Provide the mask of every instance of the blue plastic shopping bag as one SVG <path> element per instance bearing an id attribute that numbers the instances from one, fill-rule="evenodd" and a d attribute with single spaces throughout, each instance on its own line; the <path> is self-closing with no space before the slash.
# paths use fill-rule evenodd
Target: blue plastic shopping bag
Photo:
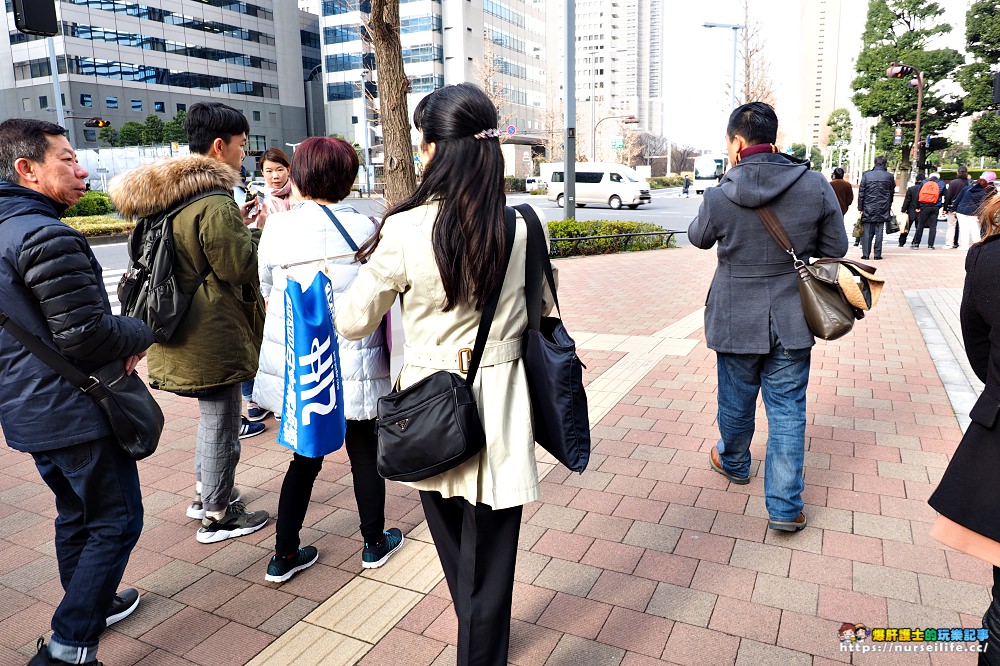
<path id="1" fill-rule="evenodd" d="M 285 383 L 278 442 L 305 457 L 321 457 L 339 449 L 343 445 L 346 429 L 338 340 L 333 324 L 333 289 L 330 281 L 324 273 L 318 271 L 311 284 L 304 290 L 299 282 L 289 278 L 285 291 Z"/>

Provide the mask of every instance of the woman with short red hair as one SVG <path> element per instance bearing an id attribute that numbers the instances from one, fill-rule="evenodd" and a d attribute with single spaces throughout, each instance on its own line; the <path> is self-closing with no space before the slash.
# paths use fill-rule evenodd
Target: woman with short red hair
<path id="1" fill-rule="evenodd" d="M 284 292 L 289 276 L 301 284 L 310 284 L 318 270 L 324 270 L 333 284 L 335 304 L 357 275 L 360 265 L 355 262 L 354 251 L 375 233 L 375 222 L 341 201 L 350 194 L 360 164 L 354 147 L 341 139 L 313 137 L 298 146 L 291 163 L 292 196 L 300 202 L 291 210 L 269 216 L 260 241 L 258 255 L 261 289 L 268 302 L 260 359 L 253 399 L 264 408 L 280 414 L 283 396 L 285 365 L 285 329 Z M 384 529 L 385 482 L 377 473 L 375 423 L 377 399 L 389 391 L 389 358 L 382 328 L 356 342 L 338 338 L 347 429 L 345 443 L 350 462 L 364 545 L 362 556 L 363 568 L 378 568 L 402 545 L 403 535 L 397 528 Z M 295 452 L 282 484 L 277 517 L 275 554 L 270 561 L 265 579 L 271 582 L 283 582 L 315 562 L 319 556 L 315 546 L 300 547 L 299 534 L 323 458 L 308 458 Z"/>

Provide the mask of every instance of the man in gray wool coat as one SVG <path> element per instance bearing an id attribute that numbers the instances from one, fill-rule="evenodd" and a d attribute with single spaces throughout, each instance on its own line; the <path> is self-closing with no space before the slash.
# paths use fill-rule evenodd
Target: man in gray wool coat
<path id="1" fill-rule="evenodd" d="M 848 248 L 844 220 L 834 190 L 819 172 L 810 171 L 807 164 L 775 149 L 778 121 L 773 108 L 759 101 L 737 107 L 730 116 L 726 135 L 731 166 L 718 187 L 707 189 L 698 214 L 688 228 L 688 237 L 694 246 L 708 250 L 717 244 L 718 265 L 707 298 L 705 320 L 707 345 L 717 353 L 719 442 L 710 451 L 710 467 L 735 484 L 749 484 L 751 469 L 750 443 L 754 433 L 756 401 L 762 391 L 768 419 L 768 436 L 764 470 L 764 489 L 770 529 L 795 532 L 807 526 L 802 497 L 806 415 L 806 392 L 814 337 L 807 327 L 798 291 L 798 277 L 791 258 L 770 235 L 753 209 L 770 205 L 788 235 L 799 258 L 844 256 Z"/>

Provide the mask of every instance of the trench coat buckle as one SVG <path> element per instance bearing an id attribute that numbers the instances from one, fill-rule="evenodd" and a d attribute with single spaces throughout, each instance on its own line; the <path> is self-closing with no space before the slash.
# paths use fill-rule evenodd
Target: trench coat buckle
<path id="1" fill-rule="evenodd" d="M 458 363 L 459 371 L 463 374 L 468 374 L 469 366 L 471 363 L 472 352 L 473 350 L 469 348 L 463 348 L 458 351 Z"/>

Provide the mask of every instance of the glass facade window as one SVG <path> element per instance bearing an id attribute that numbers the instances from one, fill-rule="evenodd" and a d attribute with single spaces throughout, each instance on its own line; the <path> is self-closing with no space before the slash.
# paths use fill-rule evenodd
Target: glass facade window
<path id="1" fill-rule="evenodd" d="M 335 101 L 348 100 L 360 97 L 360 91 L 359 86 L 349 82 L 343 82 L 339 83 L 327 83 L 327 101 Z"/>
<path id="2" fill-rule="evenodd" d="M 344 14 L 356 11 L 360 11 L 364 13 L 371 13 L 371 4 L 370 0 L 323 0 L 321 7 L 322 16 L 327 16 Z"/>
<path id="3" fill-rule="evenodd" d="M 43 110 L 49 107 L 47 95 L 43 95 L 38 98 L 39 105 L 39 109 Z"/>
<path id="4" fill-rule="evenodd" d="M 261 119 L 261 112 L 256 110 L 252 112 L 252 118 L 254 122 L 259 122 Z"/>
<path id="5" fill-rule="evenodd" d="M 105 97 L 105 107 L 108 109 L 118 109 L 118 97 Z"/>
<path id="6" fill-rule="evenodd" d="M 490 27 L 486 29 L 487 37 L 494 43 L 500 46 L 519 53 L 525 53 L 525 42 L 519 38 L 511 35 L 505 31 Z"/>
<path id="7" fill-rule="evenodd" d="M 425 44 L 409 47 L 405 47 L 401 50 L 404 63 L 411 63 L 432 61 L 435 62 L 443 62 L 443 54 L 442 45 Z"/>
<path id="8" fill-rule="evenodd" d="M 268 45 L 275 45 L 274 36 L 269 34 L 215 21 L 206 21 L 196 17 L 176 13 L 156 7 L 148 6 L 124 0 L 62 0 L 65 2 L 94 9 L 116 13 L 120 13 L 155 22 L 178 26 L 191 30 L 196 30 L 221 36 Z M 208 0 L 207 5 L 225 0 Z M 274 15 L 267 10 L 261 10 L 268 12 L 271 21 Z"/>
<path id="9" fill-rule="evenodd" d="M 179 112 L 186 112 L 186 104 L 182 103 L 177 103 L 176 106 L 176 111 Z"/>
<path id="10" fill-rule="evenodd" d="M 330 44 L 343 43 L 361 39 L 362 25 L 357 25 L 351 26 L 346 25 L 342 26 L 332 26 L 324 27 L 323 32 L 323 40 L 324 44 Z"/>
<path id="11" fill-rule="evenodd" d="M 484 0 L 483 7 L 485 13 L 517 26 L 522 27 L 526 26 L 525 18 L 523 14 L 514 10 L 502 3 L 495 0 Z"/>
<path id="12" fill-rule="evenodd" d="M 97 130 L 93 129 L 84 129 L 83 133 L 85 141 L 90 142 L 97 142 Z"/>
<path id="13" fill-rule="evenodd" d="M 165 103 L 161 101 L 154 101 L 154 111 L 158 113 L 165 113 Z"/>
<path id="14" fill-rule="evenodd" d="M 311 57 L 303 56 L 302 59 L 303 70 L 306 72 L 310 72 L 317 66 L 321 64 L 320 59 Z"/>
<path id="15" fill-rule="evenodd" d="M 363 69 L 364 60 L 363 55 L 359 53 L 353 54 L 341 54 L 327 55 L 325 61 L 326 70 L 330 72 L 337 72 Z"/>
<path id="16" fill-rule="evenodd" d="M 442 21 L 440 15 L 403 18 L 400 22 L 400 34 L 419 32 L 431 31 L 440 33 L 442 30 Z"/>
<path id="17" fill-rule="evenodd" d="M 231 51 L 167 40 L 135 33 L 122 32 L 88 25 L 64 22 L 62 28 L 64 36 L 100 42 L 110 43 L 142 49 L 175 54 L 213 61 L 239 65 L 272 71 L 276 71 L 277 63 L 273 60 Z"/>
<path id="18" fill-rule="evenodd" d="M 267 144 L 265 135 L 249 135 L 246 144 L 246 150 L 247 154 L 262 153 L 267 150 Z"/>
<path id="19" fill-rule="evenodd" d="M 444 87 L 444 80 L 442 75 L 430 75 L 412 78 L 410 82 L 410 92 L 415 93 L 420 93 L 431 92 Z"/>
<path id="20" fill-rule="evenodd" d="M 93 107 L 93 100 L 91 94 L 80 94 L 80 105 L 83 107 L 89 107 L 87 108 Z"/>
<path id="21" fill-rule="evenodd" d="M 140 99 L 130 99 L 131 106 L 131 110 L 137 112 L 141 112 L 143 108 L 143 101 Z"/>
<path id="22" fill-rule="evenodd" d="M 319 49 L 321 46 L 320 37 L 319 33 L 312 32 L 304 30 L 300 30 L 300 39 L 302 46 Z"/>

